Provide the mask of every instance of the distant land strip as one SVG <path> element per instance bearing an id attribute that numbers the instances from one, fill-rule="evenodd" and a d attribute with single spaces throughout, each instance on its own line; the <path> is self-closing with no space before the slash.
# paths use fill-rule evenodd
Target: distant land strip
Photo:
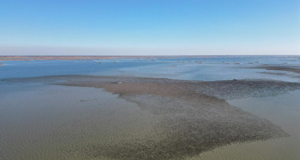
<path id="1" fill-rule="evenodd" d="M 140 58 L 136 56 L 134 57 L 116 56 L 0 56 L 0 61 L 21 61 L 38 60 L 89 60 L 112 59 L 116 59 L 133 58 Z"/>
<path id="2" fill-rule="evenodd" d="M 42 55 L 44 56 L 0 56 L 0 61 L 21 61 L 40 60 L 94 60 L 113 59 L 147 59 L 166 58 L 181 58 L 185 57 L 192 58 L 210 58 L 217 57 L 212 55 L 192 56 L 187 55 L 185 56 L 72 56 L 48 56 Z"/>
<path id="3" fill-rule="evenodd" d="M 254 57 L 263 57 L 268 55 L 143 55 L 145 56 L 133 55 L 129 56 L 129 55 L 118 56 L 90 55 L 55 55 L 57 56 L 51 55 L 26 55 L 22 56 L 16 55 L 0 55 L 0 61 L 21 61 L 42 60 L 93 60 L 114 59 L 144 59 L 169 58 L 175 59 L 186 58 L 207 58 L 228 57 L 232 57 L 232 56 L 237 58 Z M 298 56 L 288 56 L 278 55 L 274 57 L 281 58 L 287 58 L 300 59 L 300 57 Z"/>

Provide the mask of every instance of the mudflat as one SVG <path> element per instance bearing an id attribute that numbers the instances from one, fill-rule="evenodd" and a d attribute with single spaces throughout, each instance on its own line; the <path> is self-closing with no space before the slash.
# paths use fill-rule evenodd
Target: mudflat
<path id="1" fill-rule="evenodd" d="M 144 159 L 148 160 L 161 159 L 180 159 L 198 155 L 203 152 L 221 146 L 233 143 L 253 141 L 284 137 L 290 136 L 278 126 L 269 121 L 235 107 L 226 102 L 226 100 L 253 97 L 265 97 L 277 95 L 300 89 L 300 83 L 295 83 L 278 81 L 262 80 L 249 80 L 205 81 L 190 81 L 153 78 L 121 77 L 68 75 L 64 76 L 50 76 L 30 78 L 4 79 L 3 81 L 14 82 L 39 82 L 56 85 L 90 87 L 103 88 L 108 91 L 119 95 L 119 98 L 135 103 L 143 110 L 157 116 L 159 120 L 151 134 L 147 136 L 122 143 L 112 144 L 109 146 L 100 144 L 95 144 L 84 146 L 78 152 L 85 154 L 89 157 L 94 158 L 105 157 L 115 159 L 128 159 L 133 160 Z"/>
<path id="2" fill-rule="evenodd" d="M 285 71 L 294 73 L 299 74 L 300 74 L 300 66 L 298 65 L 267 65 L 263 66 L 251 67 L 249 68 L 258 69 L 263 69 L 273 71 Z"/>

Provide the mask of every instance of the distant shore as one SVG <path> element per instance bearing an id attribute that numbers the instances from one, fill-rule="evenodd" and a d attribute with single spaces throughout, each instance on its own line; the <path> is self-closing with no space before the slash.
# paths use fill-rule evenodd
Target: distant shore
<path id="1" fill-rule="evenodd" d="M 92 60 L 103 59 L 123 59 L 126 57 L 118 56 L 0 56 L 0 61 L 22 61 L 39 60 L 89 60 L 94 59 Z M 137 56 L 134 58 L 138 58 Z M 134 57 L 129 57 L 132 58 Z"/>
<path id="2" fill-rule="evenodd" d="M 41 60 L 93 60 L 114 59 L 149 59 L 166 58 L 166 59 L 170 58 L 174 59 L 187 58 L 213 58 L 222 57 L 235 56 L 239 58 L 243 57 L 260 56 L 272 56 L 270 55 L 158 55 L 138 56 L 139 55 L 133 56 L 104 56 L 94 55 L 96 56 L 90 55 L 62 55 L 56 55 L 58 56 L 50 55 L 30 55 L 22 56 L 14 55 L 10 56 L 0 55 L 0 61 L 20 61 Z M 289 56 L 275 55 L 279 58 L 291 58 L 300 59 L 300 57 L 296 56 Z"/>
<path id="3" fill-rule="evenodd" d="M 0 61 L 21 61 L 40 60 L 94 60 L 113 59 L 147 59 L 166 58 L 180 58 L 184 57 L 195 58 L 209 58 L 216 57 L 213 55 L 209 55 L 211 56 L 206 55 L 200 56 L 194 56 L 190 55 L 184 56 L 72 56 L 46 56 L 42 55 L 44 56 L 0 56 Z"/>

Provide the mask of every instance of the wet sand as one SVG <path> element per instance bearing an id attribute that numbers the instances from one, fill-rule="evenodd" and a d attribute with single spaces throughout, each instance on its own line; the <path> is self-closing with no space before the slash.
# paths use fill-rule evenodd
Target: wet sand
<path id="1" fill-rule="evenodd" d="M 220 81 L 207 82 L 160 79 L 125 77 L 85 76 L 49 76 L 45 77 L 14 79 L 9 79 L 3 80 L 9 82 L 40 82 L 50 84 L 69 86 L 90 87 L 103 88 L 108 91 L 115 94 L 120 98 L 137 105 L 142 110 L 156 117 L 160 121 L 154 125 L 152 132 L 143 137 L 121 142 L 103 145 L 102 143 L 93 143 L 75 151 L 90 158 L 131 159 L 133 160 L 144 159 L 154 160 L 161 159 L 182 159 L 190 157 L 197 156 L 205 151 L 211 150 L 218 147 L 234 143 L 247 142 L 287 137 L 290 135 L 280 127 L 267 120 L 229 104 L 227 100 L 246 98 L 263 97 L 267 97 L 285 94 L 291 91 L 300 90 L 300 84 L 287 82 L 260 80 L 242 80 Z"/>

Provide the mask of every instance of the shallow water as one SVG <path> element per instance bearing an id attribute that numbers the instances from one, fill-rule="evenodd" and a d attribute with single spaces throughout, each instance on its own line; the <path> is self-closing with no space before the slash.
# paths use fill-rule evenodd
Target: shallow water
<path id="1" fill-rule="evenodd" d="M 50 86 L 32 85 L 19 85 L 17 90 L 7 93 L 1 93 L 0 99 L 1 103 L 0 112 L 0 119 L 1 137 L 0 142 L 1 146 L 0 155 L 0 160 L 23 159 L 39 160 L 44 159 L 84 159 L 90 156 L 81 153 L 87 146 L 95 144 L 109 144 L 123 142 L 135 138 L 142 137 L 150 132 L 153 126 L 156 122 L 155 116 L 141 111 L 137 105 L 118 98 L 114 95 L 101 89 L 78 87 Z M 0 86 L 7 89 L 14 86 L 4 85 Z"/>
<path id="2" fill-rule="evenodd" d="M 144 77 L 163 78 L 210 81 L 221 80 L 244 79 L 269 79 L 287 81 L 299 82 L 299 78 L 291 77 L 295 75 L 295 74 L 289 72 L 271 71 L 275 73 L 287 73 L 288 76 L 262 74 L 259 72 L 264 72 L 264 69 L 245 69 L 245 67 L 252 67 L 264 65 L 300 65 L 300 57 L 295 56 L 291 57 L 287 56 L 282 57 L 274 56 L 215 56 L 217 57 L 197 58 L 158 58 L 154 60 L 148 59 L 131 59 L 109 60 L 95 60 L 59 61 L 55 60 L 49 61 L 5 61 L 5 66 L 0 66 L 0 79 L 9 78 L 32 77 L 52 75 L 107 75 L 130 76 Z"/>
<path id="3" fill-rule="evenodd" d="M 126 101 L 102 89 L 96 88 L 72 87 L 27 83 L 20 84 L 0 82 L 0 159 L 6 160 L 15 159 L 37 159 L 91 159 L 90 152 L 85 149 L 97 144 L 109 144 L 122 142 L 143 137 L 152 133 L 153 128 L 158 122 L 158 117 L 140 108 L 137 104 Z M 291 57 L 255 57 L 223 56 L 221 57 L 193 58 L 176 58 L 162 59 L 158 58 L 153 61 L 148 59 L 137 60 L 133 59 L 113 60 L 65 61 L 6 61 L 4 66 L 0 66 L 0 79 L 9 78 L 32 77 L 50 75 L 81 74 L 90 75 L 108 75 L 129 76 L 211 81 L 218 80 L 247 79 L 268 79 L 295 82 L 300 82 L 297 74 L 284 71 L 271 71 L 275 73 L 285 73 L 289 76 L 260 74 L 265 69 L 248 69 L 244 67 L 258 66 L 263 64 L 294 65 L 300 65 L 300 59 Z M 198 156 L 186 159 L 201 159 L 205 160 L 230 159 L 259 159 L 263 160 L 274 159 L 284 159 L 295 160 L 300 159 L 300 98 L 300 91 L 295 91 L 288 94 L 273 97 L 238 99 L 228 101 L 229 103 L 255 115 L 266 119 L 281 127 L 290 137 L 271 140 L 229 145 L 205 152 Z M 104 157 L 96 157 L 100 159 L 108 159 Z M 160 138 L 155 134 L 154 137 Z"/>

